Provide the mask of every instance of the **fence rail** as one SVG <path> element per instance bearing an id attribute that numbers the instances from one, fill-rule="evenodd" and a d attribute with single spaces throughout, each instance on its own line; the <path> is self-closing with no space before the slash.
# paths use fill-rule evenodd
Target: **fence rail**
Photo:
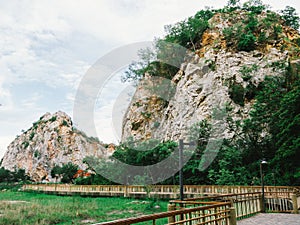
<path id="1" fill-rule="evenodd" d="M 27 184 L 23 186 L 23 190 L 32 190 L 44 192 L 52 192 L 60 194 L 70 195 L 74 194 L 85 195 L 110 196 L 139 197 L 154 197 L 173 199 L 179 199 L 179 186 L 175 185 L 151 185 L 145 186 L 123 185 L 76 185 L 54 184 Z M 235 194 L 246 193 L 261 192 L 261 186 L 225 186 L 203 185 L 185 185 L 184 188 L 185 198 L 189 198 L 205 196 L 225 194 Z M 265 193 L 276 193 L 277 197 L 285 197 L 290 195 L 295 192 L 296 187 L 278 186 L 277 187 L 271 186 L 265 186 Z"/>
<path id="2" fill-rule="evenodd" d="M 298 213 L 298 204 L 300 196 L 298 187 L 287 187 L 283 186 L 279 187 L 266 186 L 264 191 L 265 195 L 265 199 L 262 198 L 261 190 L 261 186 L 208 186 L 184 185 L 185 197 L 184 201 L 178 200 L 171 200 L 169 206 L 168 212 L 125 219 L 101 223 L 98 225 L 106 225 L 147 224 L 151 221 L 155 225 L 165 224 L 172 225 L 180 224 L 185 225 L 192 225 L 196 224 L 209 225 L 215 224 L 222 225 L 236 225 L 236 219 L 242 219 L 262 211 L 263 203 L 267 211 L 272 212 L 289 212 Z M 23 186 L 23 190 L 28 190 L 65 195 L 73 195 L 77 194 L 82 195 L 138 197 L 150 197 L 152 196 L 164 198 L 178 198 L 179 186 L 163 185 L 135 186 L 117 185 L 74 185 L 52 184 L 28 184 Z"/>
<path id="3" fill-rule="evenodd" d="M 122 225 L 133 224 L 152 221 L 152 224 L 156 225 L 161 224 L 174 225 L 178 224 L 187 225 L 201 224 L 206 225 L 214 224 L 223 225 L 229 225 L 234 224 L 230 221 L 235 219 L 234 208 L 231 208 L 231 203 L 228 202 L 224 203 L 216 203 L 212 205 L 194 207 L 192 208 L 187 208 L 176 210 L 172 210 L 167 212 L 148 215 L 132 218 L 118 220 L 107 222 L 99 223 L 96 225 Z"/>
<path id="4" fill-rule="evenodd" d="M 170 203 L 175 205 L 175 208 L 187 207 L 191 206 L 194 207 L 196 206 L 205 204 L 205 202 L 213 203 L 218 201 L 219 202 L 230 202 L 235 209 L 237 219 L 241 219 L 255 214 L 261 212 L 262 207 L 261 194 L 256 192 L 252 193 L 250 193 L 232 194 L 215 196 L 209 197 L 193 198 L 182 200 L 184 201 L 178 200 L 174 200 L 170 201 Z"/>

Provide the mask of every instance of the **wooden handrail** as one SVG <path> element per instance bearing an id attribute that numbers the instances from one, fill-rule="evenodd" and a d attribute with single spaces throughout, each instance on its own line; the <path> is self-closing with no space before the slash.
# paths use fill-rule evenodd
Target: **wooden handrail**
<path id="1" fill-rule="evenodd" d="M 160 219 L 189 213 L 198 211 L 205 210 L 214 209 L 219 207 L 226 206 L 230 207 L 230 203 L 218 203 L 218 204 L 207 206 L 203 206 L 191 208 L 188 208 L 177 210 L 166 212 L 153 214 L 151 215 L 147 215 L 136 217 L 124 219 L 117 220 L 106 222 L 94 224 L 97 225 L 124 225 L 131 224 L 148 221 Z"/>

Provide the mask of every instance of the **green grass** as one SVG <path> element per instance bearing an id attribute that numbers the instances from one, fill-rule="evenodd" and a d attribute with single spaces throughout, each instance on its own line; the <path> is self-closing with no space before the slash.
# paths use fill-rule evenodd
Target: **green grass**
<path id="1" fill-rule="evenodd" d="M 88 224 L 124 218 L 131 217 L 165 211 L 167 210 L 167 201 L 160 201 L 152 205 L 149 199 L 147 204 L 141 204 L 142 200 L 138 200 L 122 198 L 113 198 L 109 197 L 105 198 L 94 198 L 75 196 L 58 196 L 35 193 L 17 192 L 8 191 L 4 192 L 0 192 L 0 225 L 23 225 L 28 224 L 32 225 L 55 224 Z M 155 209 L 149 206 L 159 204 L 161 209 Z M 7 202 L 9 201 L 16 201 L 14 202 Z"/>

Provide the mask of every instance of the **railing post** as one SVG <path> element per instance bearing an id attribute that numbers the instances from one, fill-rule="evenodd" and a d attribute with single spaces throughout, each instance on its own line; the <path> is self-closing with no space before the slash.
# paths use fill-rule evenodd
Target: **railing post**
<path id="1" fill-rule="evenodd" d="M 230 209 L 229 221 L 229 225 L 237 225 L 236 214 L 235 209 L 236 208 L 232 207 Z"/>
<path id="2" fill-rule="evenodd" d="M 126 197 L 124 198 L 129 197 L 128 194 L 128 185 L 125 185 L 124 188 L 124 197 Z"/>
<path id="3" fill-rule="evenodd" d="M 292 194 L 291 198 L 292 196 L 293 209 L 292 213 L 297 214 L 299 213 L 298 210 L 297 195 L 296 194 Z"/>
<path id="4" fill-rule="evenodd" d="M 168 204 L 168 211 L 174 211 L 176 208 L 175 204 Z M 174 223 L 175 221 L 175 216 L 170 216 L 172 217 L 168 217 L 168 223 Z"/>
<path id="5" fill-rule="evenodd" d="M 259 203 L 260 207 L 260 212 L 263 212 L 264 202 L 262 194 L 260 194 L 260 200 L 259 201 L 260 205 Z"/>

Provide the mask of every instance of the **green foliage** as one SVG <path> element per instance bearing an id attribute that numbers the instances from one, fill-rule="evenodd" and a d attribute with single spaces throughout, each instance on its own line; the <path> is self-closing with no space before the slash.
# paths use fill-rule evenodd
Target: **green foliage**
<path id="1" fill-rule="evenodd" d="M 24 141 L 22 144 L 25 149 L 29 146 L 29 142 L 28 141 Z"/>
<path id="2" fill-rule="evenodd" d="M 40 153 L 38 150 L 35 150 L 34 155 L 35 158 L 39 158 L 41 154 Z"/>
<path id="3" fill-rule="evenodd" d="M 61 177 L 61 182 L 64 183 L 72 183 L 74 179 L 73 175 L 74 176 L 78 170 L 78 166 L 71 163 L 68 163 L 62 166 L 59 166 L 57 165 L 52 168 L 51 172 L 51 176 L 56 178 Z"/>
<path id="4" fill-rule="evenodd" d="M 228 45 L 228 43 L 230 43 L 234 37 L 235 36 L 235 32 L 234 31 L 235 27 L 233 26 L 228 27 L 223 29 L 223 34 L 227 43 L 227 47 Z"/>
<path id="5" fill-rule="evenodd" d="M 223 145 L 223 146 L 219 153 L 218 158 L 216 165 L 213 169 L 209 170 L 208 178 L 210 179 L 213 184 L 220 185 L 247 185 L 249 182 L 249 174 L 246 167 L 242 164 L 242 155 L 240 150 L 235 148 L 235 147 Z"/>
<path id="6" fill-rule="evenodd" d="M 273 136 L 275 143 L 276 151 L 275 156 L 272 161 L 272 166 L 274 166 L 276 171 L 277 176 L 281 176 L 284 183 L 289 183 L 293 185 L 300 185 L 300 179 L 299 175 L 300 167 L 298 160 L 300 156 L 300 81 L 298 80 L 292 85 L 291 90 L 284 94 L 278 109 L 274 114 L 272 118 L 271 124 L 272 128 L 271 132 Z"/>
<path id="7" fill-rule="evenodd" d="M 152 112 L 141 112 L 141 114 L 144 118 L 149 119 L 150 119 L 152 114 L 150 113 Z"/>
<path id="8" fill-rule="evenodd" d="M 114 153 L 113 156 L 114 157 L 118 159 L 127 164 L 141 166 L 151 165 L 155 164 L 168 157 L 174 150 L 176 146 L 176 143 L 172 142 L 160 143 L 156 140 L 148 140 L 150 141 L 143 142 L 136 146 L 133 142 L 130 141 L 119 146 Z"/>
<path id="9" fill-rule="evenodd" d="M 260 32 L 259 36 L 258 37 L 258 43 L 265 43 L 267 40 L 266 33 L 264 32 Z"/>
<path id="10" fill-rule="evenodd" d="M 238 47 L 237 45 L 238 50 L 243 51 L 248 51 L 248 52 L 253 50 L 255 49 L 255 45 L 256 39 L 255 35 L 249 31 L 248 33 L 243 33 L 240 37 L 238 43 Z"/>
<path id="11" fill-rule="evenodd" d="M 235 84 L 235 83 L 231 85 L 229 91 L 230 98 L 237 104 L 241 105 L 239 106 L 244 106 L 245 91 L 244 87 L 240 84 Z"/>
<path id="12" fill-rule="evenodd" d="M 210 10 L 208 9 L 206 10 L 202 10 L 196 13 L 197 14 L 193 17 L 189 17 L 188 19 L 181 22 L 174 24 L 176 25 L 171 25 L 165 26 L 165 30 L 167 34 L 165 37 L 165 41 L 178 44 L 184 47 L 189 48 L 194 47 L 196 41 L 200 40 L 201 37 L 203 32 L 208 28 L 208 20 L 212 17 L 214 13 Z"/>
<path id="13" fill-rule="evenodd" d="M 285 6 L 287 7 L 283 10 L 281 10 L 281 13 L 282 17 L 285 21 L 286 25 L 287 25 L 297 30 L 299 29 L 299 17 L 297 13 L 296 14 L 296 9 L 292 7 L 288 6 Z"/>
<path id="14" fill-rule="evenodd" d="M 52 122 L 56 121 L 57 117 L 55 116 L 54 116 L 49 120 Z"/>
<path id="15" fill-rule="evenodd" d="M 123 81 L 136 81 L 142 78 L 147 74 L 151 76 L 158 76 L 170 79 L 175 75 L 184 59 L 186 49 L 191 49 L 196 50 L 197 44 L 201 39 L 203 33 L 208 27 L 208 21 L 213 15 L 215 11 L 208 9 L 197 12 L 194 16 L 173 25 L 169 25 L 165 26 L 166 36 L 162 39 L 157 39 L 153 49 L 146 49 L 140 50 L 139 55 L 140 60 L 131 64 L 125 74 L 122 78 Z"/>
<path id="16" fill-rule="evenodd" d="M 280 34 L 282 33 L 282 27 L 279 25 L 274 25 L 274 27 L 273 27 L 275 39 L 278 39 Z"/>
<path id="17" fill-rule="evenodd" d="M 130 138 L 126 143 L 122 143 L 121 145 L 117 147 L 114 153 L 111 161 L 105 161 L 97 159 L 93 157 L 86 157 L 83 162 L 88 165 L 88 169 L 94 171 L 96 175 L 93 175 L 91 183 L 96 184 L 113 184 L 115 183 L 107 179 L 104 177 L 108 177 L 112 180 L 117 181 L 120 183 L 133 183 L 143 185 L 147 182 L 149 182 L 153 179 L 148 175 L 147 177 L 148 171 L 141 169 L 134 172 L 136 176 L 132 177 L 128 176 L 124 176 L 124 174 L 131 174 L 131 171 L 126 170 L 130 168 L 124 167 L 123 162 L 130 165 L 141 166 L 154 165 L 170 156 L 170 155 L 175 149 L 177 145 L 176 143 L 170 141 L 170 142 L 161 143 L 156 140 L 151 140 L 147 141 L 137 144 Z M 160 174 L 162 180 L 164 180 L 164 173 Z M 164 167 L 159 169 L 163 171 Z M 178 158 L 175 162 L 178 162 Z"/>
<path id="18" fill-rule="evenodd" d="M 258 21 L 255 15 L 251 13 L 250 13 L 246 21 L 244 22 L 246 22 L 245 31 L 252 32 L 252 33 L 256 30 L 258 25 Z"/>
<path id="19" fill-rule="evenodd" d="M 33 131 L 30 135 L 29 140 L 32 140 L 34 138 L 35 134 Z"/>
<path id="20" fill-rule="evenodd" d="M 250 118 L 243 121 L 241 134 L 238 135 L 239 139 L 235 142 L 234 146 L 241 150 L 242 164 L 246 166 L 249 175 L 253 181 L 255 177 L 259 177 L 258 169 L 260 159 L 265 158 L 269 161 L 267 174 L 273 174 L 276 179 L 276 184 L 283 185 L 300 185 L 300 180 L 297 174 L 300 169 L 299 164 L 297 160 L 300 156 L 299 139 L 300 122 L 299 118 L 300 112 L 300 89 L 299 80 L 287 86 L 286 78 L 280 77 L 267 77 L 256 97 L 256 102 L 250 114 Z M 269 184 L 273 184 L 273 179 L 269 178 Z"/>
<path id="21" fill-rule="evenodd" d="M 160 126 L 160 122 L 156 121 L 155 121 L 153 125 L 154 128 L 158 128 Z"/>
<path id="22" fill-rule="evenodd" d="M 7 182 L 11 180 L 11 173 L 10 171 L 5 169 L 6 168 L 1 167 L 0 170 L 0 183 L 5 182 Z"/>
<path id="23" fill-rule="evenodd" d="M 236 8 L 234 9 L 239 8 L 240 2 L 240 0 L 229 0 L 227 3 L 227 7 L 232 8 Z"/>
<path id="24" fill-rule="evenodd" d="M 39 121 L 33 123 L 33 128 L 36 129 L 37 129 L 40 123 L 41 123 L 40 119 Z"/>
<path id="25" fill-rule="evenodd" d="M 15 171 L 11 171 L 4 169 L 6 168 L 1 167 L 0 170 L 0 183 L 5 183 L 22 182 L 29 180 L 28 176 L 26 174 L 24 169 L 16 169 Z"/>
<path id="26" fill-rule="evenodd" d="M 64 126 L 68 126 L 68 122 L 64 120 L 63 119 L 62 125 Z"/>
<path id="27" fill-rule="evenodd" d="M 260 14 L 262 12 L 267 9 L 267 6 L 263 4 L 264 3 L 260 0 L 250 0 L 246 2 L 243 5 L 242 9 L 256 14 Z"/>
<path id="28" fill-rule="evenodd" d="M 257 72 L 259 68 L 256 64 L 251 65 L 253 66 L 242 66 L 240 70 L 239 71 L 242 75 L 243 80 L 246 81 L 250 80 L 252 78 L 252 74 L 253 72 Z"/>

